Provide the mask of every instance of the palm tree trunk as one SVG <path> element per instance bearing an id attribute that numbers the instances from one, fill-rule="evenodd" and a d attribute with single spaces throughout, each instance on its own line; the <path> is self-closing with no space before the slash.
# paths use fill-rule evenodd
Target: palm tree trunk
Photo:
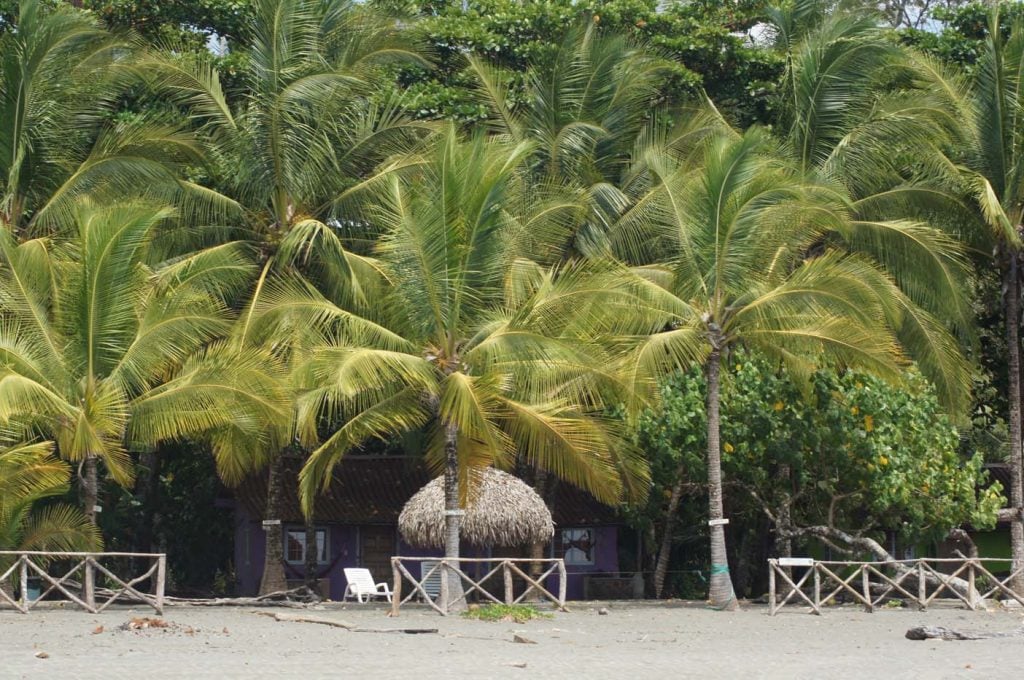
<path id="1" fill-rule="evenodd" d="M 683 490 L 686 466 L 682 456 L 676 472 L 676 478 L 666 512 L 662 539 L 655 567 L 654 578 L 655 597 L 661 599 L 670 558 L 673 532 L 679 505 Z"/>
<path id="2" fill-rule="evenodd" d="M 271 462 L 269 470 L 265 519 L 272 522 L 266 526 L 266 543 L 264 567 L 259 592 L 262 595 L 287 589 L 287 582 L 284 570 L 283 533 L 280 516 L 281 494 L 281 480 L 283 465 L 283 452 L 276 455 Z"/>
<path id="3" fill-rule="evenodd" d="M 98 502 L 98 483 L 97 464 L 95 456 L 90 454 L 85 457 L 84 464 L 84 481 L 83 487 L 84 497 L 84 512 L 88 519 L 94 526 L 97 524 L 96 517 L 97 513 L 96 510 Z"/>
<path id="4" fill-rule="evenodd" d="M 1024 485 L 1021 480 L 1024 475 L 1024 466 L 1022 448 L 1020 350 L 1019 325 L 1021 321 L 1020 310 L 1019 263 L 1018 254 L 1012 251 L 1006 279 L 1006 325 L 1008 349 L 1008 389 L 1010 452 L 1010 503 L 1015 515 L 1011 522 L 1011 551 L 1014 571 L 1024 566 L 1024 522 L 1022 522 L 1022 505 L 1024 505 Z M 1024 577 L 1017 577 L 1012 587 L 1020 593 L 1024 589 Z"/>
<path id="5" fill-rule="evenodd" d="M 310 514 L 305 517 L 305 544 L 306 548 L 304 566 L 304 581 L 305 585 L 310 591 L 319 595 L 318 584 L 318 565 L 319 551 L 317 541 L 317 534 L 314 522 L 313 509 L 311 508 Z"/>
<path id="6" fill-rule="evenodd" d="M 460 556 L 460 532 L 463 510 L 460 503 L 459 482 L 459 467 L 457 445 L 457 430 L 454 425 L 448 424 L 445 431 L 445 449 L 446 459 L 444 484 L 445 488 L 445 527 L 446 531 L 445 558 L 457 560 Z M 447 574 L 448 584 L 448 600 L 440 605 L 445 612 L 457 611 L 466 607 L 466 603 L 462 596 L 463 592 L 461 580 L 456 572 L 449 570 Z"/>
<path id="7" fill-rule="evenodd" d="M 543 563 L 537 560 L 544 559 L 544 549 L 546 544 L 542 542 L 537 542 L 530 545 L 530 557 L 533 561 L 530 565 L 530 577 L 539 582 L 540 577 L 543 572 Z M 547 479 L 547 471 L 535 467 L 534 488 L 539 497 L 545 499 L 545 490 Z M 541 594 L 531 587 L 531 596 L 525 599 L 538 602 L 541 601 Z"/>
<path id="8" fill-rule="evenodd" d="M 709 599 L 711 607 L 722 610 L 733 610 L 738 608 L 730 575 L 725 540 L 720 444 L 720 348 L 714 346 L 707 360 L 706 368 L 707 376 L 707 457 L 709 500 L 709 518 L 711 562 Z"/>

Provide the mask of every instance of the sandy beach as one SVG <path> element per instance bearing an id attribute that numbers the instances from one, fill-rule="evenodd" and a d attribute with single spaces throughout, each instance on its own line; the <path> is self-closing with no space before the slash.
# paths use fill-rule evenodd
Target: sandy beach
<path id="1" fill-rule="evenodd" d="M 74 610 L 40 610 L 26 615 L 0 610 L 0 678 L 420 678 L 578 678 L 700 678 L 704 677 L 807 678 L 1020 678 L 1024 668 L 1024 638 L 950 642 L 905 640 L 904 631 L 916 625 L 939 625 L 960 629 L 1010 632 L 1024 624 L 1024 615 L 1013 611 L 975 612 L 953 609 L 927 611 L 885 610 L 870 614 L 851 608 L 835 608 L 819 618 L 795 608 L 771 619 L 763 606 L 751 605 L 736 613 L 719 613 L 697 606 L 615 606 L 605 616 L 589 605 L 525 624 L 479 622 L 456 617 L 443 618 L 421 609 L 404 610 L 398 619 L 388 618 L 382 605 L 329 605 L 319 611 L 277 610 L 342 620 L 366 628 L 438 628 L 437 635 L 357 632 L 316 624 L 277 621 L 248 608 L 169 607 L 162 618 L 170 627 L 132 631 L 119 628 L 133 617 L 154 616 L 149 610 L 121 608 L 94 615 Z M 514 643 L 517 634 L 537 644 Z"/>

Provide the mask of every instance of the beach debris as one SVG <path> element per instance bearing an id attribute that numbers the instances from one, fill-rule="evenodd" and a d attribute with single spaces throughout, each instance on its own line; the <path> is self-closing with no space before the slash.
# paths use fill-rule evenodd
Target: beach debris
<path id="1" fill-rule="evenodd" d="M 605 607 L 602 607 L 598 609 L 598 615 L 608 615 L 609 613 L 609 609 Z"/>
<path id="2" fill-rule="evenodd" d="M 359 627 L 352 623 L 343 620 L 312 616 L 306 616 L 280 612 L 276 613 L 255 611 L 251 613 L 270 617 L 280 622 L 292 622 L 318 624 L 341 628 L 352 632 L 373 633 L 437 634 L 439 629 L 433 628 L 391 628 L 387 629 Z"/>
<path id="3" fill-rule="evenodd" d="M 37 658 L 41 659 L 45 659 L 49 658 L 49 654 L 47 652 L 43 651 L 38 651 L 33 655 Z"/>
<path id="4" fill-rule="evenodd" d="M 514 634 L 513 639 L 513 643 L 526 644 L 537 644 L 537 642 L 526 637 L 518 634 Z"/>
<path id="5" fill-rule="evenodd" d="M 525 669 L 527 666 L 527 662 L 507 662 L 502 665 L 517 668 L 521 668 Z"/>
<path id="6" fill-rule="evenodd" d="M 91 633 L 92 635 L 96 635 L 101 634 L 103 633 L 105 629 L 103 625 L 98 625 Z"/>
<path id="7" fill-rule="evenodd" d="M 918 626 L 907 630 L 905 637 L 910 640 L 926 640 L 930 639 L 951 640 L 973 640 L 1001 638 L 1024 637 L 1024 628 L 1017 631 L 1007 632 L 961 631 L 939 626 Z"/>
<path id="8" fill-rule="evenodd" d="M 171 627 L 169 623 L 160 618 L 142 617 L 135 617 L 120 626 L 120 630 L 144 630 L 152 628 L 166 628 Z"/>

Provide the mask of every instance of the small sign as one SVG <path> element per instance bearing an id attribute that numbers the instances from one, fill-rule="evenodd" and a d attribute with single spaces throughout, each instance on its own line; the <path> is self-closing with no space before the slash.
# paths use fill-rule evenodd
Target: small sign
<path id="1" fill-rule="evenodd" d="M 814 566 L 814 558 L 803 558 L 783 557 L 778 559 L 778 565 L 785 567 L 810 567 Z"/>
<path id="2" fill-rule="evenodd" d="M 725 518 L 719 519 L 713 519 L 708 521 L 708 526 L 714 526 L 725 525 L 729 524 L 729 519 Z"/>
<path id="3" fill-rule="evenodd" d="M 96 513 L 100 513 L 104 510 L 103 509 L 102 507 L 98 505 L 94 505 L 93 510 Z"/>
<path id="4" fill-rule="evenodd" d="M 278 526 L 282 523 L 280 519 L 275 519 L 273 520 L 263 520 L 262 523 L 263 527 Z"/>

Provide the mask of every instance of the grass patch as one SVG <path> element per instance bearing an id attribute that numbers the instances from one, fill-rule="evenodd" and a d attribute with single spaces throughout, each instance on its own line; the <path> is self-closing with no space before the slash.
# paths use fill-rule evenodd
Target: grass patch
<path id="1" fill-rule="evenodd" d="M 519 623 L 524 623 L 534 619 L 552 618 L 552 615 L 538 610 L 533 606 L 525 605 L 488 604 L 481 606 L 471 606 L 469 610 L 463 613 L 463 617 L 491 622 L 505 621 Z"/>

